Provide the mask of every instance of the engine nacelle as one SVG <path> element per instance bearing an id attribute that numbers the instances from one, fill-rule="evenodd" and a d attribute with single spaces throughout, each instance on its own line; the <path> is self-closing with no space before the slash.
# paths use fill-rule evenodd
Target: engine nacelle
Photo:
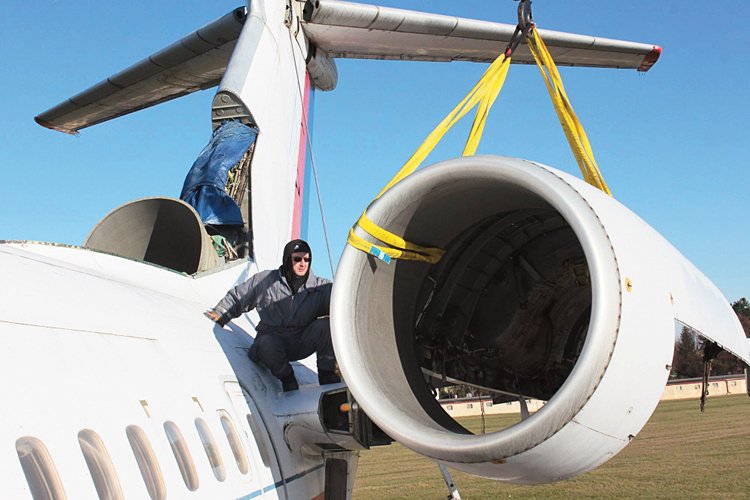
<path id="1" fill-rule="evenodd" d="M 747 362 L 748 343 L 733 311 L 717 288 L 654 230 L 617 201 L 575 177 L 532 162 L 505 157 L 477 156 L 447 161 L 421 170 L 396 185 L 370 207 L 367 214 L 374 223 L 414 243 L 443 248 L 447 254 L 435 265 L 400 260 L 387 264 L 351 247 L 346 247 L 337 270 L 331 310 L 333 340 L 341 371 L 356 400 L 381 429 L 412 450 L 466 472 L 516 483 L 542 483 L 565 479 L 593 469 L 619 452 L 643 427 L 660 399 L 672 363 L 676 318 Z M 426 380 L 456 380 L 515 398 L 519 396 L 547 401 L 539 411 L 509 428 L 483 435 L 473 435 L 441 409 Z"/>
<path id="2" fill-rule="evenodd" d="M 135 260 L 148 262 L 182 272 L 190 274 L 218 267 L 221 260 L 213 247 L 211 238 L 206 231 L 200 216 L 193 207 L 182 200 L 164 197 L 149 197 L 126 203 L 113 210 L 98 222 L 84 242 L 85 247 L 110 253 Z"/>
<path id="3" fill-rule="evenodd" d="M 309 76 L 316 88 L 325 91 L 330 91 L 335 89 L 337 83 L 338 77 L 336 65 L 334 59 L 329 56 L 325 51 L 319 49 L 316 45 L 310 44 L 306 61 L 307 68 Z"/>

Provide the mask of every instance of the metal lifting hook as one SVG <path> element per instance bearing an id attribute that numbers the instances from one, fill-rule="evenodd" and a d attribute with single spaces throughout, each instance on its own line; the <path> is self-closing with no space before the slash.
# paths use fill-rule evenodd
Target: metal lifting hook
<path id="1" fill-rule="evenodd" d="M 511 57 L 513 52 L 516 48 L 523 38 L 529 37 L 534 26 L 531 7 L 532 0 L 518 0 L 519 3 L 517 11 L 518 19 L 518 23 L 505 51 L 505 57 L 507 58 Z"/>

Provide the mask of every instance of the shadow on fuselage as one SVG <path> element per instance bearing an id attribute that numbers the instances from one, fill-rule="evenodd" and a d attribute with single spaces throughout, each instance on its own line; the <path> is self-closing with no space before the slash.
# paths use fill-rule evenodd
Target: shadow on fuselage
<path id="1" fill-rule="evenodd" d="M 282 392 L 281 383 L 269 370 L 249 359 L 248 352 L 254 341 L 253 337 L 243 326 L 249 329 L 256 326 L 245 315 L 236 322 L 231 322 L 223 328 L 214 324 L 213 332 L 226 357 L 243 392 L 246 408 L 237 408 L 238 402 L 234 400 L 235 409 L 248 419 L 255 443 L 259 450 L 267 449 L 271 455 L 269 464 L 263 464 L 269 467 L 276 487 L 285 487 L 289 477 L 297 473 L 288 460 L 288 447 L 284 445 L 284 430 L 278 422 L 276 412 L 286 398 L 294 395 L 296 391 L 289 393 Z M 298 362 L 291 362 L 296 376 L 301 385 L 317 383 L 317 373 Z"/>

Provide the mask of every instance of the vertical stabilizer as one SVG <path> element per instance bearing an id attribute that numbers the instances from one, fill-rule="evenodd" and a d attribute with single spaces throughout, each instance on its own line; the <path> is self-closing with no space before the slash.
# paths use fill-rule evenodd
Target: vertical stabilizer
<path id="1" fill-rule="evenodd" d="M 305 172 L 306 128 L 302 126 L 305 119 L 310 89 L 306 68 L 307 49 L 303 34 L 294 27 L 299 26 L 294 10 L 287 10 L 285 3 L 274 0 L 258 0 L 250 3 L 248 16 L 222 80 L 214 104 L 212 116 L 215 122 L 219 116 L 244 120 L 256 126 L 259 131 L 251 168 L 252 228 L 256 261 L 261 268 L 274 267 L 280 260 L 282 246 L 292 237 L 300 234 Z"/>

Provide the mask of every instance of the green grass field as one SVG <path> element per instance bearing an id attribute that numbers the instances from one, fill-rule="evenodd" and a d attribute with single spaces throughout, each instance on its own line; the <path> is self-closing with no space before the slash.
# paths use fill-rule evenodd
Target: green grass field
<path id="1" fill-rule="evenodd" d="M 549 485 L 535 486 L 518 486 L 475 477 L 456 471 L 451 472 L 463 499 L 487 498 L 750 498 L 750 399 L 745 395 L 709 398 L 705 413 L 700 414 L 698 400 L 662 402 L 637 438 L 614 458 L 593 471 L 573 479 Z M 362 452 L 354 492 L 356 500 L 394 498 L 445 498 L 448 491 L 434 462 L 427 460 L 398 444 Z M 513 423 L 517 416 L 487 416 L 487 430 L 501 428 Z M 463 425 L 475 432 L 479 430 L 481 422 L 478 416 L 459 420 Z"/>

